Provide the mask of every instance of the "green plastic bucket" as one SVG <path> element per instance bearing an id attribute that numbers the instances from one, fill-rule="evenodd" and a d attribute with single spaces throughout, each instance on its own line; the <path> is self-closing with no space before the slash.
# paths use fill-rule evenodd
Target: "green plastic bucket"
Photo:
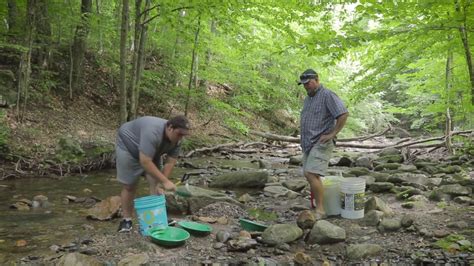
<path id="1" fill-rule="evenodd" d="M 148 236 L 149 235 L 148 231 L 152 228 L 164 229 L 168 227 L 167 215 L 166 208 L 166 201 L 164 195 L 151 195 L 144 197 L 138 198 L 134 200 L 134 206 L 138 217 L 140 233 L 144 236 Z"/>

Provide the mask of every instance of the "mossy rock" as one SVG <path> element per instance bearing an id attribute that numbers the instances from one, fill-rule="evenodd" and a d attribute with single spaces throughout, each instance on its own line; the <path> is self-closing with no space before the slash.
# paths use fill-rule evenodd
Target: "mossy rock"
<path id="1" fill-rule="evenodd" d="M 386 182 L 388 179 L 390 175 L 389 173 L 379 172 L 369 172 L 371 173 L 367 174 L 375 178 L 376 182 Z"/>
<path id="2" fill-rule="evenodd" d="M 430 200 L 438 202 L 443 201 L 449 201 L 451 200 L 451 196 L 447 194 L 442 192 L 442 191 L 438 189 L 434 189 L 433 192 L 432 190 L 428 196 L 428 197 Z"/>
<path id="3" fill-rule="evenodd" d="M 395 154 L 397 155 L 390 155 L 382 156 L 376 159 L 375 161 L 381 163 L 379 164 L 388 163 L 402 163 L 404 160 L 403 156 L 399 154 Z"/>
<path id="4" fill-rule="evenodd" d="M 456 165 L 451 165 L 440 169 L 440 172 L 448 174 L 452 174 L 457 173 L 462 171 L 462 168 L 460 166 Z"/>
<path id="5" fill-rule="evenodd" d="M 427 167 L 433 167 L 438 165 L 438 163 L 426 161 L 415 161 L 414 164 L 418 169 L 423 169 Z"/>
<path id="6" fill-rule="evenodd" d="M 392 170 L 397 170 L 401 165 L 397 163 L 384 163 L 386 164 L 381 164 L 375 167 L 375 171 Z"/>
<path id="7" fill-rule="evenodd" d="M 363 167 L 353 167 L 355 168 L 351 168 L 348 172 L 348 174 L 358 176 L 368 175 L 370 172 L 367 168 Z"/>
<path id="8" fill-rule="evenodd" d="M 414 188 L 410 188 L 398 193 L 397 192 L 396 198 L 399 200 L 403 200 L 407 199 L 412 196 L 421 194 L 421 191 L 418 189 Z"/>

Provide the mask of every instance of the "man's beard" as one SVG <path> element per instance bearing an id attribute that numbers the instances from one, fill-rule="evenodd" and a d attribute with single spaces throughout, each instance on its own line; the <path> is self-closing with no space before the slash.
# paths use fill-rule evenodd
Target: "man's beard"
<path id="1" fill-rule="evenodd" d="M 307 94 L 309 97 L 313 97 L 316 93 L 316 90 L 309 90 L 308 89 Z"/>

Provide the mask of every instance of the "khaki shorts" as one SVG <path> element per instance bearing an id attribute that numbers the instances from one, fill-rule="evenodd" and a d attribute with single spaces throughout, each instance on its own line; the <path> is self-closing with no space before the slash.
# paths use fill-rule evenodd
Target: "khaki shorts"
<path id="1" fill-rule="evenodd" d="M 303 158 L 303 171 L 312 173 L 317 174 L 320 176 L 325 176 L 328 168 L 329 160 L 331 158 L 332 152 L 334 148 L 334 143 L 331 141 L 324 143 L 316 143 L 309 152 L 304 153 Z"/>

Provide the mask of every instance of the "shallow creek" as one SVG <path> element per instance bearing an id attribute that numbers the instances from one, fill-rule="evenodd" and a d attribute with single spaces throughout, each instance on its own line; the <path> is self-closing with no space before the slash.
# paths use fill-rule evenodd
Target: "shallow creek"
<path id="1" fill-rule="evenodd" d="M 86 204 L 76 203 L 67 203 L 66 196 L 103 199 L 115 195 L 120 195 L 121 185 L 115 180 L 115 169 L 106 171 L 94 172 L 82 175 L 68 176 L 61 179 L 43 178 L 19 179 L 14 180 L 0 181 L 0 264 L 17 260 L 29 256 L 38 256 L 40 252 L 48 251 L 54 245 L 65 245 L 81 238 L 84 227 L 94 227 L 97 234 L 101 234 L 115 231 L 119 221 L 92 221 L 85 218 Z M 250 162 L 250 160 L 232 160 L 201 158 L 186 161 L 196 167 L 205 168 L 210 164 L 218 168 L 258 168 L 258 164 Z M 14 203 L 24 199 L 31 200 L 38 195 L 47 196 L 50 206 L 46 207 L 33 208 L 21 211 L 9 207 Z M 181 167 L 176 167 L 171 178 L 176 181 L 185 173 L 191 170 Z M 141 180 L 137 196 L 148 195 L 148 187 L 146 181 Z"/>

